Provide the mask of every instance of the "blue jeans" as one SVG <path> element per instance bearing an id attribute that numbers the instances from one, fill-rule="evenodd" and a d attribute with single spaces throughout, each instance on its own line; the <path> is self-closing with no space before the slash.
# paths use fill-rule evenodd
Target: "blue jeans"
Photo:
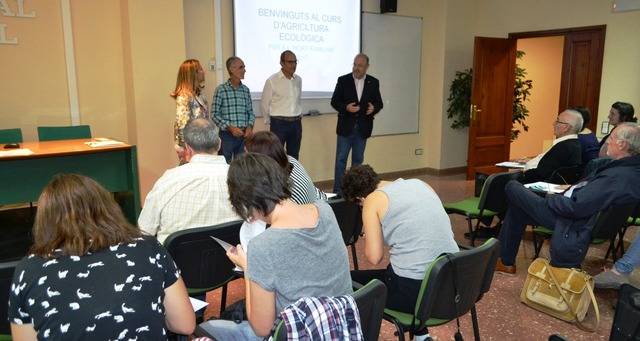
<path id="1" fill-rule="evenodd" d="M 279 119 L 276 117 L 271 117 L 270 130 L 272 132 L 279 138 L 286 150 L 287 154 L 297 159 L 299 158 L 299 151 L 301 146 L 302 130 L 301 120 L 293 121 L 287 121 Z"/>
<path id="2" fill-rule="evenodd" d="M 212 336 L 217 340 L 228 340 L 232 341 L 236 340 L 240 341 L 251 340 L 263 340 L 263 338 L 256 335 L 250 325 L 248 321 L 243 321 L 239 324 L 228 320 L 210 320 L 198 325 L 203 329 L 211 336 Z"/>
<path id="3" fill-rule="evenodd" d="M 505 189 L 508 207 L 501 229 L 499 237 L 500 245 L 500 257 L 504 265 L 514 265 L 520 244 L 525 231 L 528 225 L 540 225 L 552 230 L 555 226 L 557 218 L 556 214 L 549 208 L 544 199 L 514 180 L 506 184 Z"/>
<path id="4" fill-rule="evenodd" d="M 219 135 L 222 143 L 221 148 L 223 154 L 227 163 L 230 164 L 234 157 L 238 157 L 240 155 L 244 153 L 244 136 L 240 137 L 236 137 L 232 135 L 229 131 L 221 131 Z"/>
<path id="5" fill-rule="evenodd" d="M 619 273 L 627 275 L 631 273 L 634 269 L 640 262 L 640 236 L 637 236 L 629 247 L 624 254 L 622 258 L 617 261 L 614 265 L 614 267 Z"/>
<path id="6" fill-rule="evenodd" d="M 334 185 L 333 192 L 337 194 L 342 194 L 340 187 L 341 178 L 346 169 L 347 161 L 350 151 L 352 151 L 351 167 L 364 163 L 364 155 L 367 139 L 362 137 L 359 131 L 358 123 L 356 123 L 351 133 L 347 136 L 337 135 L 337 142 L 334 177 Z"/>

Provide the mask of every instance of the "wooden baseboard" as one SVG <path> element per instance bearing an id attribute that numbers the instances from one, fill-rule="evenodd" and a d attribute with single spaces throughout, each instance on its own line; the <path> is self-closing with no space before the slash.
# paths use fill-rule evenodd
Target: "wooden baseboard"
<path id="1" fill-rule="evenodd" d="M 407 170 L 392 172 L 385 173 L 379 174 L 382 179 L 389 180 L 394 180 L 398 178 L 413 178 L 424 175 L 443 176 L 462 174 L 466 174 L 466 167 L 457 167 L 453 168 L 442 169 L 426 168 L 422 168 Z M 315 182 L 316 187 L 324 191 L 332 191 L 333 187 L 333 180 L 327 180 Z"/>

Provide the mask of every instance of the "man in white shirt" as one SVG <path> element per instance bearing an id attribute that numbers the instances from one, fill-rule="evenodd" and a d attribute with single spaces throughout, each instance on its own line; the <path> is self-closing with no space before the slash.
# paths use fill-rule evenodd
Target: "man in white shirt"
<path id="1" fill-rule="evenodd" d="M 559 114 L 557 118 L 553 123 L 555 139 L 551 148 L 526 163 L 523 183 L 531 183 L 539 181 L 547 181 L 556 169 L 567 166 L 579 166 L 582 161 L 581 145 L 578 139 L 577 133 L 582 129 L 583 121 L 582 115 L 578 111 L 572 110 L 566 110 Z"/>
<path id="2" fill-rule="evenodd" d="M 262 114 L 266 124 L 270 124 L 270 131 L 276 134 L 285 147 L 287 154 L 297 159 L 299 158 L 299 152 L 301 144 L 302 132 L 301 118 L 302 110 L 300 101 L 301 99 L 301 86 L 302 82 L 301 77 L 295 74 L 298 61 L 295 54 L 291 51 L 287 50 L 281 53 L 280 60 L 281 70 L 270 77 L 266 80 L 262 94 L 260 106 Z"/>
<path id="3" fill-rule="evenodd" d="M 161 244 L 172 233 L 183 229 L 214 225 L 240 219 L 233 209 L 229 200 L 227 180 L 228 165 L 223 155 L 217 155 L 221 145 L 217 127 L 210 119 L 202 118 L 189 120 L 184 130 L 185 147 L 188 163 L 166 171 L 148 194 L 138 221 L 140 228 L 151 235 L 156 235 Z"/>

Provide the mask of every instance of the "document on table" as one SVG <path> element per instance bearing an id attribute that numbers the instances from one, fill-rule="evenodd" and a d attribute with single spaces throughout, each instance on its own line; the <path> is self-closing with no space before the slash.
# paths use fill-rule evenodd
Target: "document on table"
<path id="1" fill-rule="evenodd" d="M 89 146 L 94 148 L 107 146 L 122 145 L 125 143 L 123 142 L 114 140 L 106 138 L 95 138 L 94 141 L 89 141 L 84 143 Z"/>
<path id="2" fill-rule="evenodd" d="M 0 151 L 0 157 L 7 156 L 22 156 L 34 154 L 34 152 L 27 148 L 23 148 L 19 149 L 16 149 L 4 151 Z"/>
<path id="3" fill-rule="evenodd" d="M 503 162 L 495 164 L 496 167 L 507 168 L 511 168 L 524 169 L 525 167 L 525 165 L 517 162 L 516 162 L 507 161 Z"/>
<path id="4" fill-rule="evenodd" d="M 525 187 L 535 191 L 561 193 L 566 190 L 566 187 L 558 184 L 554 184 L 546 182 L 536 182 L 534 183 L 524 184 Z"/>

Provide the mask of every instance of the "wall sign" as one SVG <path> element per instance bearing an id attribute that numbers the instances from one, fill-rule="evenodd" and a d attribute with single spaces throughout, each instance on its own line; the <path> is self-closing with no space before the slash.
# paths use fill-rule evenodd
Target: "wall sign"
<path id="1" fill-rule="evenodd" d="M 30 18 L 36 18 L 36 11 L 25 11 L 25 0 L 0 0 L 0 12 L 3 17 Z M 18 45 L 18 37 L 7 37 L 6 31 L 8 26 L 7 24 L 0 23 L 0 44 Z"/>

